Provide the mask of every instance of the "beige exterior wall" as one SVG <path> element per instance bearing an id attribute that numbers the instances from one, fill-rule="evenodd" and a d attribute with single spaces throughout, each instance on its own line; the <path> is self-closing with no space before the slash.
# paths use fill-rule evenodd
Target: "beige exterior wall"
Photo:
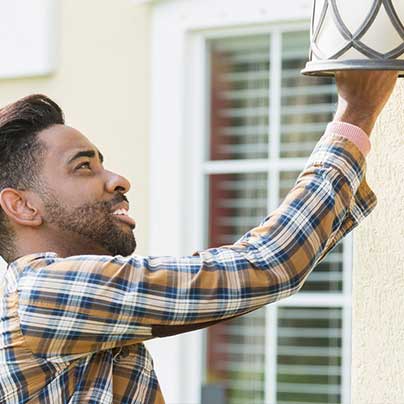
<path id="1" fill-rule="evenodd" d="M 373 149 L 368 159 L 368 181 L 378 197 L 378 205 L 375 210 L 358 229 L 355 235 L 355 251 L 353 297 L 353 325 L 352 404 L 400 404 L 404 403 L 404 262 L 404 131 L 404 114 L 402 101 L 404 97 L 404 83 L 401 79 L 393 98 L 384 111 L 372 136 Z"/>
<path id="2" fill-rule="evenodd" d="M 7 80 L 0 80 L 0 106 L 4 105 L 26 95 L 37 92 L 43 93 L 55 99 L 65 111 L 67 124 L 78 129 L 100 148 L 106 159 L 106 167 L 125 175 L 132 183 L 132 189 L 128 195 L 132 206 L 131 211 L 137 222 L 136 238 L 139 246 L 137 252 L 141 254 L 146 253 L 148 236 L 149 150 L 149 129 L 148 125 L 149 113 L 149 11 L 147 5 L 139 6 L 128 0 L 88 0 L 84 1 L 70 0 L 61 0 L 61 15 L 59 61 L 56 73 L 50 77 Z"/>

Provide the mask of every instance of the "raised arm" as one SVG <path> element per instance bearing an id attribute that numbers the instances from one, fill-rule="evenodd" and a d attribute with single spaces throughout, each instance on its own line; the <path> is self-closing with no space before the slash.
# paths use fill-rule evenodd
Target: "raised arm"
<path id="1" fill-rule="evenodd" d="M 370 213 L 376 203 L 376 198 L 365 181 L 365 159 L 356 143 L 361 136 L 365 136 L 359 128 L 351 140 L 343 133 L 339 133 L 339 126 L 332 124 L 317 145 L 298 180 L 281 205 L 258 226 L 247 233 L 236 244 L 203 250 L 187 257 L 133 257 L 83 256 L 61 259 L 56 256 L 39 257 L 27 262 L 19 283 L 19 307 L 22 331 L 33 352 L 47 356 L 74 355 L 130 344 L 155 337 L 175 334 L 210 325 L 218 321 L 240 315 L 291 295 L 299 290 L 312 269 L 340 239 Z M 368 79 L 381 85 L 392 75 L 368 74 Z M 347 107 L 352 123 L 359 124 L 351 117 L 360 117 Z M 395 80 L 391 80 L 390 87 L 386 86 L 385 94 L 391 92 Z M 366 126 L 378 115 L 369 112 L 369 117 Z M 387 100 L 387 96 L 378 103 L 378 107 Z M 359 110 L 360 115 L 363 119 L 364 110 Z M 370 88 L 366 94 L 373 95 Z"/>

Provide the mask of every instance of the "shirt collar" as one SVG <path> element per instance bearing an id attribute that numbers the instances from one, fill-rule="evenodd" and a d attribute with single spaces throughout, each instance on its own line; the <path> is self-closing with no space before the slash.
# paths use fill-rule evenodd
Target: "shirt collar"
<path id="1" fill-rule="evenodd" d="M 51 252 L 38 252 L 40 253 L 36 253 L 30 254 L 20 257 L 8 264 L 7 269 L 11 266 L 15 267 L 18 266 L 23 266 L 29 262 L 39 258 L 54 258 L 58 257 L 57 253 Z"/>

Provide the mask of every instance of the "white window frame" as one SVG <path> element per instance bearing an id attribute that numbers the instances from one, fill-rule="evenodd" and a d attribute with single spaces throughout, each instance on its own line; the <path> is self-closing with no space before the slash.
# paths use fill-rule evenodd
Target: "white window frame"
<path id="1" fill-rule="evenodd" d="M 206 40 L 212 38 L 263 33 L 283 28 L 300 29 L 308 27 L 312 4 L 311 0 L 252 0 L 240 2 L 229 0 L 162 0 L 154 2 L 152 13 L 152 37 L 151 130 L 150 181 L 151 185 L 150 253 L 154 255 L 187 255 L 205 246 L 204 232 L 208 218 L 204 200 L 206 196 L 204 176 L 207 172 L 222 172 L 231 168 L 239 173 L 240 165 L 230 167 L 233 162 L 204 162 L 204 151 L 206 146 L 208 117 L 200 112 L 208 110 L 206 79 L 208 68 Z M 203 381 L 204 344 L 202 331 L 187 334 L 150 342 L 148 345 L 155 359 L 155 365 L 166 401 L 172 403 L 200 403 L 200 388 Z M 277 304 L 284 306 L 290 306 L 304 304 L 343 307 L 343 323 L 351 324 L 351 280 L 350 271 L 344 271 L 344 290 L 342 295 L 328 295 L 326 301 L 315 294 L 299 294 Z M 273 383 L 276 378 L 276 344 L 267 344 L 266 361 L 266 383 Z M 350 403 L 350 363 L 343 363 L 343 404 Z M 243 173 L 246 169 L 253 172 L 264 167 L 264 172 L 268 172 L 268 160 L 250 161 L 243 162 Z M 344 327 L 344 358 L 350 357 L 351 326 Z M 344 242 L 344 264 L 350 266 L 352 261 L 351 241 L 348 237 Z M 276 305 L 269 305 L 266 310 L 268 324 L 277 324 Z M 288 170 L 291 163 L 298 171 L 303 168 L 305 159 L 288 159 Z M 276 207 L 279 198 L 269 192 L 268 209 Z M 277 74 L 280 70 L 274 67 L 271 80 L 272 91 L 276 92 Z M 267 327 L 267 338 L 276 341 L 276 327 Z M 277 133 L 278 119 L 270 119 L 271 133 Z M 276 404 L 275 392 L 266 397 L 267 404 Z M 269 179 L 272 189 L 279 188 L 275 177 Z M 270 52 L 277 52 L 275 39 Z M 271 156 L 278 151 L 271 148 Z M 273 107 L 271 114 L 277 113 Z"/>

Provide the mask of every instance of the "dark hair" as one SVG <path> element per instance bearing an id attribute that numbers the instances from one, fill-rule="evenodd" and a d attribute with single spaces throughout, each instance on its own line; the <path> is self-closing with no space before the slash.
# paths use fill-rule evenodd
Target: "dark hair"
<path id="1" fill-rule="evenodd" d="M 64 115 L 60 107 L 53 101 L 44 95 L 34 94 L 23 98 L 5 107 L 0 109 L 0 191 L 7 187 L 18 189 L 33 189 L 38 182 L 38 177 L 41 166 L 41 162 L 45 147 L 37 138 L 38 133 L 56 124 L 64 124 Z M 0 209 L 0 254 L 4 257 L 10 257 L 14 248 L 13 244 L 14 236 L 11 231 L 7 217 L 2 209 Z"/>

